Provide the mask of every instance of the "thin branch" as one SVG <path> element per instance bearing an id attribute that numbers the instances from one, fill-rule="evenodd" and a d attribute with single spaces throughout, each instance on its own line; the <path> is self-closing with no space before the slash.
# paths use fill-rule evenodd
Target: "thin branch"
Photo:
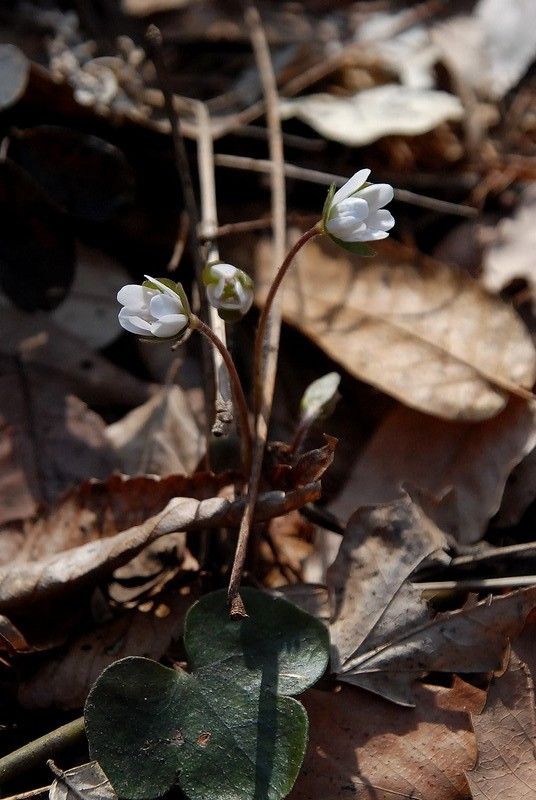
<path id="1" fill-rule="evenodd" d="M 228 599 L 231 616 L 243 616 L 245 612 L 239 593 L 239 589 L 246 558 L 248 542 L 253 521 L 253 513 L 259 490 L 264 453 L 275 384 L 281 322 L 281 309 L 279 304 L 274 304 L 266 321 L 266 333 L 261 342 L 262 357 L 254 363 L 255 387 L 262 383 L 262 395 L 255 389 L 255 438 L 252 467 L 248 488 L 246 510 L 240 526 L 236 550 L 231 572 L 228 591 Z M 244 15 L 261 80 L 264 98 L 269 137 L 271 195 L 271 211 L 273 223 L 274 252 L 274 265 L 282 262 L 286 249 L 286 204 L 283 142 L 277 86 L 268 44 L 258 10 L 253 6 L 247 6 Z"/>
<path id="2" fill-rule="evenodd" d="M 187 213 L 189 218 L 191 251 L 198 285 L 201 285 L 201 278 L 204 265 L 198 235 L 199 215 L 185 143 L 177 110 L 162 52 L 162 34 L 156 26 L 151 24 L 146 31 L 146 38 L 157 75 L 163 97 L 164 105 L 170 126 L 174 150 L 176 167 L 182 190 Z M 215 382 L 211 356 L 211 348 L 204 347 L 202 361 L 206 393 Z M 206 466 L 209 467 L 210 435 L 208 407 L 210 403 L 205 393 L 206 423 Z M 201 292 L 200 297 L 200 309 L 203 316 L 207 317 L 207 304 L 205 296 Z"/>
<path id="3" fill-rule="evenodd" d="M 245 474 L 249 474 L 251 463 L 251 434 L 249 424 L 249 418 L 247 404 L 238 374 L 232 358 L 224 343 L 218 337 L 211 327 L 202 322 L 203 321 L 193 315 L 190 320 L 190 324 L 192 328 L 197 330 L 207 338 L 214 346 L 218 351 L 225 365 L 231 381 L 231 387 L 239 417 L 240 425 L 241 440 L 243 447 L 243 457 Z"/>
<path id="4" fill-rule="evenodd" d="M 413 582 L 415 587 L 427 593 L 438 591 L 451 591 L 455 590 L 464 591 L 501 591 L 506 588 L 512 588 L 536 585 L 536 575 L 528 575 L 526 576 L 519 576 L 495 578 L 481 578 L 428 582 Z"/>
<path id="5" fill-rule="evenodd" d="M 187 212 L 183 211 L 180 215 L 176 240 L 173 252 L 167 266 L 167 271 L 172 272 L 176 271 L 180 263 L 182 256 L 187 245 L 190 226 L 190 221 Z"/>
<path id="6" fill-rule="evenodd" d="M 197 144 L 201 201 L 201 222 L 198 234 L 202 236 L 206 247 L 205 262 L 219 261 L 219 250 L 212 236 L 218 227 L 213 143 L 210 118 L 206 105 L 199 101 L 194 101 L 199 134 Z M 215 420 L 211 430 L 214 435 L 221 436 L 228 432 L 233 422 L 233 409 L 231 388 L 229 375 L 222 368 L 223 360 L 218 350 L 213 348 L 215 384 Z M 225 322 L 219 316 L 216 309 L 209 305 L 208 309 L 210 326 L 221 342 L 227 347 Z"/>
<path id="7" fill-rule="evenodd" d="M 0 785 L 42 764 L 45 760 L 68 746 L 77 743 L 84 735 L 84 718 L 80 717 L 48 733 L 0 759 Z"/>
<path id="8" fill-rule="evenodd" d="M 192 242 L 192 254 L 197 270 L 203 271 L 203 265 L 197 236 L 199 217 L 188 157 L 178 115 L 176 109 L 167 71 L 164 63 L 162 51 L 162 35 L 160 31 L 155 25 L 151 24 L 146 31 L 146 39 L 149 45 L 151 54 L 163 96 L 167 116 L 170 124 L 178 175 L 183 190 L 184 200 L 190 222 Z"/>
<path id="9" fill-rule="evenodd" d="M 272 220 L 270 216 L 265 216 L 255 219 L 247 220 L 225 224 L 217 227 L 213 233 L 212 238 L 217 239 L 232 235 L 268 229 L 272 227 Z M 288 212 L 286 221 L 288 225 L 294 225 L 298 227 L 309 227 L 311 223 L 316 221 L 318 215 Z"/>
<path id="10" fill-rule="evenodd" d="M 398 201 L 444 213 L 467 217 L 474 217 L 478 215 L 478 209 L 465 205 L 446 201 L 426 196 L 402 189 L 395 189 L 395 197 Z M 342 186 L 349 179 L 344 176 L 300 167 L 286 162 L 284 169 L 287 177 L 327 186 L 334 184 L 338 187 Z M 214 157 L 217 166 L 246 170 L 267 174 L 271 174 L 271 162 L 267 160 L 224 154 L 219 154 Z"/>
<path id="11" fill-rule="evenodd" d="M 207 260 L 218 260 L 217 247 L 209 241 L 207 258 L 202 251 L 199 237 L 201 226 L 206 240 L 211 231 L 217 227 L 217 216 L 214 171 L 213 134 L 210 117 L 205 105 L 201 102 L 173 95 L 162 55 L 162 35 L 156 26 L 150 25 L 146 33 L 162 92 L 164 103 L 170 123 L 175 152 L 177 168 L 182 185 L 186 208 L 189 217 L 193 256 L 198 287 L 202 287 L 202 272 Z M 204 347 L 205 386 L 214 386 L 212 400 L 216 419 L 210 431 L 216 435 L 223 435 L 232 423 L 232 395 L 229 380 L 222 366 L 222 360 L 218 352 L 211 347 L 208 366 L 207 351 Z M 179 109 L 195 114 L 197 124 L 193 130 L 197 139 L 197 145 L 202 218 L 200 223 L 192 178 L 178 114 Z M 205 296 L 201 291 L 200 296 L 201 311 L 218 338 L 225 344 L 226 340 L 225 323 L 218 316 L 216 310 L 207 304 Z M 209 450 L 207 436 L 207 455 Z"/>

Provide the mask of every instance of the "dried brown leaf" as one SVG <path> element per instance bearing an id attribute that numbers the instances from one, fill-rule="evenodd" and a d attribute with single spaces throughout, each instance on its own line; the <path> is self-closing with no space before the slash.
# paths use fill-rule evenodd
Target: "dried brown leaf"
<path id="1" fill-rule="evenodd" d="M 171 474 L 191 474 L 200 462 L 204 452 L 204 438 L 192 413 L 186 394 L 177 385 L 162 389 L 145 403 L 127 414 L 124 418 L 108 427 L 107 434 L 119 458 L 121 469 L 128 474 L 148 473 L 163 476 Z"/>
<path id="2" fill-rule="evenodd" d="M 42 610 L 44 602 L 61 599 L 63 603 L 70 594 L 95 584 L 135 557 L 150 544 L 168 533 L 221 526 L 233 526 L 239 523 L 244 507 L 244 499 L 232 501 L 217 496 L 201 500 L 188 496 L 174 496 L 161 511 L 139 523 L 126 521 L 139 519 L 144 503 L 135 504 L 136 493 L 145 485 L 144 499 L 148 500 L 148 477 L 130 480 L 128 492 L 110 491 L 111 481 L 107 481 L 107 491 L 102 493 L 107 501 L 88 509 L 83 504 L 83 491 L 91 493 L 91 485 L 87 484 L 70 500 L 72 508 L 68 509 L 69 497 L 63 510 L 71 522 L 66 527 L 73 534 L 75 520 L 78 527 L 78 535 L 83 538 L 86 524 L 107 538 L 100 538 L 57 552 L 57 543 L 65 540 L 65 530 L 52 526 L 50 518 L 41 521 L 42 528 L 48 530 L 47 543 L 54 555 L 43 555 L 37 560 L 2 567 L 0 571 L 0 610 L 10 614 Z M 283 514 L 319 498 L 321 484 L 313 483 L 287 493 L 276 491 L 264 493 L 259 498 L 256 509 L 256 519 L 261 522 Z M 106 513 L 110 508 L 110 495 L 119 506 L 122 500 L 124 506 L 122 519 L 126 529 L 115 534 L 115 519 L 110 520 Z M 153 481 L 150 486 L 152 503 L 158 493 L 158 481 Z M 181 480 L 187 482 L 186 478 L 178 479 L 170 478 L 160 482 Z M 56 544 L 49 542 L 56 536 Z M 55 519 L 61 518 L 60 512 Z"/>
<path id="3" fill-rule="evenodd" d="M 31 648 L 21 631 L 6 617 L 0 615 L 0 651 L 15 652 L 22 652 L 30 650 Z"/>
<path id="4" fill-rule="evenodd" d="M 7 457 L 2 463 L 2 483 L 10 496 L 0 512 L 2 522 L 27 517 L 34 512 L 39 502 L 53 503 L 63 491 L 89 477 L 104 478 L 116 467 L 116 459 L 105 435 L 105 424 L 101 418 L 76 397 L 65 395 L 61 387 L 28 369 L 20 362 L 11 361 L 9 373 L 0 375 L 0 447 Z"/>
<path id="5" fill-rule="evenodd" d="M 502 676 L 495 678 L 490 688 L 485 708 L 481 715 L 471 716 L 478 746 L 478 755 L 475 767 L 466 773 L 474 800 L 536 800 L 536 726 L 534 686 L 527 667 L 516 655 L 512 654 L 509 666 Z"/>
<path id="6" fill-rule="evenodd" d="M 351 470 L 347 483 L 330 508 L 340 519 L 346 519 L 356 507 L 387 502 L 399 496 L 401 486 L 405 483 L 418 487 L 438 501 L 437 505 L 429 504 L 427 512 L 441 529 L 463 543 L 476 542 L 481 538 L 491 517 L 498 511 L 508 474 L 536 444 L 536 417 L 534 405 L 512 398 L 505 409 L 492 419 L 469 424 L 438 419 L 404 407 L 395 408 L 384 420 Z"/>
<path id="7" fill-rule="evenodd" d="M 331 626 L 332 665 L 339 679 L 370 690 L 402 705 L 413 705 L 413 681 L 429 672 L 487 672 L 500 669 L 509 641 L 519 633 L 529 612 L 536 606 L 536 587 L 493 598 L 434 618 L 421 597 L 420 590 L 410 582 L 411 572 L 441 546 L 442 535 L 407 496 L 390 504 L 360 509 L 351 520 L 334 564 L 328 569 L 328 587 L 335 592 L 335 611 Z"/>
<path id="8" fill-rule="evenodd" d="M 176 590 L 172 593 L 155 598 L 151 608 L 146 610 L 137 609 L 123 614 L 109 622 L 95 628 L 73 641 L 65 653 L 60 653 L 48 659 L 33 676 L 22 682 L 19 687 L 18 698 L 23 707 L 35 709 L 53 706 L 62 709 L 81 708 L 92 685 L 104 668 L 119 659 L 129 656 L 139 656 L 159 660 L 172 642 L 181 636 L 186 612 L 196 598 L 192 593 L 182 594 Z"/>
<path id="9" fill-rule="evenodd" d="M 359 800 L 468 800 L 468 787 L 463 772 L 476 756 L 476 746 L 467 711 L 478 709 L 482 703 L 482 692 L 458 680 L 451 689 L 418 685 L 416 689 L 416 705 L 415 709 L 399 708 L 374 695 L 351 686 L 341 686 L 334 691 L 310 690 L 302 699 L 308 713 L 310 726 L 309 745 L 301 773 L 288 800 L 346 800 L 350 797 Z"/>
<path id="10" fill-rule="evenodd" d="M 288 276 L 283 304 L 284 317 L 307 335 L 331 357 L 356 377 L 369 383 L 416 409 L 448 419 L 476 421 L 491 417 L 505 407 L 509 391 L 527 396 L 526 390 L 532 387 L 536 373 L 536 354 L 528 333 L 513 310 L 499 299 L 491 296 L 465 274 L 393 243 L 384 243 L 375 259 L 355 261 L 349 258 L 332 244 L 311 242 L 299 255 Z M 257 268 L 260 302 L 266 296 L 270 246 L 264 240 L 258 251 Z"/>
<path id="11" fill-rule="evenodd" d="M 117 800 L 117 796 L 112 787 L 98 763 L 94 761 L 73 768 L 65 771 L 66 780 L 54 780 L 49 790 L 49 800 L 79 800 L 82 796 L 86 800 Z"/>
<path id="12" fill-rule="evenodd" d="M 392 503 L 360 509 L 350 520 L 335 561 L 327 571 L 327 581 L 333 600 L 333 614 L 330 630 L 332 649 L 332 669 L 341 680 L 366 688 L 403 705 L 413 705 L 411 685 L 414 679 L 423 674 L 423 668 L 416 663 L 403 669 L 398 664 L 392 668 L 386 664 L 368 669 L 367 657 L 374 659 L 377 650 L 379 659 L 390 641 L 394 640 L 394 647 L 408 635 L 430 622 L 431 614 L 418 589 L 407 580 L 420 564 L 446 545 L 445 537 L 407 495 Z"/>
<path id="13" fill-rule="evenodd" d="M 393 83 L 374 87 L 359 92 L 352 96 L 340 96 L 332 94 L 311 94 L 292 99 L 283 99 L 281 104 L 282 118 L 296 117 L 309 125 L 326 138 L 354 147 L 366 145 L 386 136 L 395 135 L 416 136 L 430 131 L 449 120 L 457 121 L 463 118 L 464 110 L 459 98 L 447 92 L 417 87 L 408 87 Z"/>
<path id="14" fill-rule="evenodd" d="M 0 318 L 0 353 L 2 357 L 1 372 L 12 372 L 11 358 L 22 354 L 27 373 L 33 375 L 39 380 L 51 379 L 67 393 L 76 395 L 89 404 L 100 406 L 110 404 L 129 407 L 141 404 L 150 396 L 151 387 L 125 370 L 118 367 L 97 352 L 90 349 L 84 339 L 67 332 L 54 322 L 50 315 L 40 312 L 30 314 L 5 305 L 5 299 L 2 304 Z"/>

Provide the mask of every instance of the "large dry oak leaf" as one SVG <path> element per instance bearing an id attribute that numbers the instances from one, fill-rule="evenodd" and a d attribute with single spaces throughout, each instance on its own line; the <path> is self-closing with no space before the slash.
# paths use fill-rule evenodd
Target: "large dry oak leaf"
<path id="1" fill-rule="evenodd" d="M 286 279 L 283 306 L 284 318 L 303 332 L 354 376 L 369 383 L 414 408 L 446 419 L 481 420 L 496 415 L 506 404 L 509 392 L 527 397 L 536 375 L 536 353 L 528 333 L 512 308 L 483 289 L 466 274 L 394 243 L 383 243 L 374 259 L 351 258 L 324 240 L 309 243 L 299 254 Z M 258 299 L 261 303 L 266 295 L 271 256 L 269 243 L 262 241 L 257 256 Z"/>

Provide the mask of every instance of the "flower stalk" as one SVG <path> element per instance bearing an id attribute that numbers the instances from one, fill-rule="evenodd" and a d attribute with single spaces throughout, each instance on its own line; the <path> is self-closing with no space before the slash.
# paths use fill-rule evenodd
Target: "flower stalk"
<path id="1" fill-rule="evenodd" d="M 262 377 L 263 345 L 268 317 L 276 294 L 287 271 L 297 253 L 309 240 L 322 233 L 322 222 L 320 221 L 302 235 L 288 252 L 279 269 L 270 288 L 260 315 L 255 338 L 254 349 L 255 401 L 255 420 L 260 412 L 262 391 L 261 381 Z"/>

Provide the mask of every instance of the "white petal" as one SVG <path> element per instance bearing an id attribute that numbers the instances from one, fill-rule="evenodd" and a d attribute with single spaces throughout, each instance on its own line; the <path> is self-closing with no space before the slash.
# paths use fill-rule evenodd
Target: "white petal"
<path id="1" fill-rule="evenodd" d="M 215 265 L 211 269 L 212 274 L 219 278 L 226 279 L 233 279 L 238 271 L 236 267 L 226 263 L 220 263 Z"/>
<path id="2" fill-rule="evenodd" d="M 384 209 L 377 210 L 369 216 L 367 220 L 367 227 L 382 231 L 389 231 L 394 226 L 395 222 L 394 218 L 388 210 Z"/>
<path id="3" fill-rule="evenodd" d="M 359 191 L 359 197 L 367 201 L 371 212 L 376 211 L 384 206 L 393 200 L 394 194 L 393 187 L 388 184 L 372 184 Z"/>
<path id="4" fill-rule="evenodd" d="M 244 291 L 244 293 L 241 304 L 241 313 L 245 315 L 251 307 L 253 302 L 253 291 Z"/>
<path id="5" fill-rule="evenodd" d="M 154 292 L 149 294 L 149 290 L 139 285 L 126 285 L 120 289 L 117 295 L 117 300 L 121 305 L 136 309 L 144 307 Z"/>
<path id="6" fill-rule="evenodd" d="M 247 299 L 246 293 L 244 289 L 241 284 L 237 281 L 235 285 L 235 291 L 237 299 L 241 307 L 246 301 Z"/>
<path id="7" fill-rule="evenodd" d="M 120 325 L 126 330 L 137 335 L 146 335 L 151 333 L 151 324 L 145 320 L 138 316 L 129 314 L 130 313 L 124 307 L 120 312 L 118 317 Z"/>
<path id="8" fill-rule="evenodd" d="M 336 237 L 342 240 L 349 243 L 359 241 L 364 241 L 363 236 L 367 231 L 368 229 L 365 223 L 361 223 L 361 224 L 352 230 L 345 234 Z"/>
<path id="9" fill-rule="evenodd" d="M 218 307 L 224 287 L 223 281 L 221 281 L 217 284 L 209 284 L 206 288 L 206 292 L 209 303 L 215 307 Z"/>
<path id="10" fill-rule="evenodd" d="M 355 237 L 351 240 L 349 239 L 348 241 L 360 241 L 364 242 L 369 241 L 375 241 L 387 238 L 389 234 L 385 231 L 372 229 L 366 226 L 364 230 L 357 233 Z"/>
<path id="11" fill-rule="evenodd" d="M 335 237 L 344 239 L 364 223 L 356 222 L 353 218 L 345 217 L 341 217 L 328 221 L 326 228 L 329 233 Z"/>
<path id="12" fill-rule="evenodd" d="M 186 316 L 182 314 L 172 314 L 161 318 L 151 325 L 153 335 L 159 338 L 168 338 L 176 335 L 184 329 L 188 323 L 188 320 Z"/>
<path id="13" fill-rule="evenodd" d="M 179 313 L 183 310 L 178 297 L 173 298 L 167 295 L 162 294 L 158 294 L 151 299 L 150 306 L 150 312 L 153 317 L 157 319 L 160 319 L 165 316 Z"/>
<path id="14" fill-rule="evenodd" d="M 338 203 L 334 208 L 334 213 L 332 218 L 340 217 L 344 216 L 353 218 L 357 222 L 361 222 L 365 220 L 369 213 L 369 207 L 367 201 L 360 198 L 352 197 Z"/>
<path id="15" fill-rule="evenodd" d="M 332 205 L 340 202 L 346 199 L 354 192 L 358 190 L 367 179 L 370 174 L 370 169 L 362 169 L 354 174 L 334 195 L 332 202 Z"/>

